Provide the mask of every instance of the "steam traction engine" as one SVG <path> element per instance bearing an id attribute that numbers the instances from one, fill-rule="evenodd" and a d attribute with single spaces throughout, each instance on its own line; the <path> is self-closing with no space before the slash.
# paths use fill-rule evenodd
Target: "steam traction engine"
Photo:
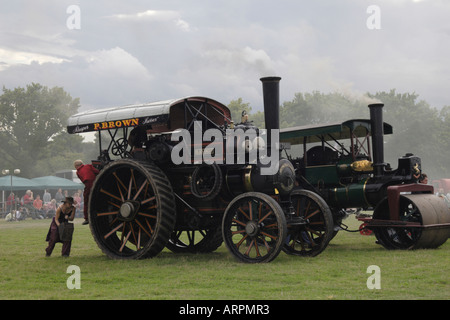
<path id="1" fill-rule="evenodd" d="M 392 126 L 382 121 L 382 104 L 369 104 L 370 120 L 360 119 L 350 120 L 340 123 L 281 129 L 280 141 L 289 146 L 288 157 L 295 167 L 297 184 L 300 188 L 312 191 L 324 199 L 332 212 L 334 224 L 334 235 L 341 227 L 341 221 L 352 211 L 356 210 L 358 219 L 364 222 L 359 229 L 362 234 L 374 233 L 379 243 L 388 249 L 435 248 L 445 243 L 450 234 L 450 210 L 442 199 L 434 195 L 432 186 L 418 183 L 422 173 L 420 158 L 409 153 L 398 159 L 398 168 L 394 169 L 384 162 L 383 135 L 392 133 Z M 373 215 L 361 214 L 360 210 L 373 211 Z"/>
<path id="2" fill-rule="evenodd" d="M 91 190 L 89 206 L 89 223 L 94 239 L 103 252 L 112 258 L 133 259 L 153 257 L 166 247 L 175 252 L 212 252 L 224 242 L 232 254 L 241 261 L 253 263 L 272 261 L 283 249 L 286 253 L 301 256 L 315 256 L 325 249 L 333 233 L 332 215 L 327 203 L 316 193 L 309 190 L 295 189 L 295 171 L 291 161 L 279 157 L 278 141 L 272 141 L 270 133 L 265 140 L 260 130 L 244 119 L 237 125 L 232 122 L 229 109 L 215 100 L 203 97 L 187 97 L 187 98 L 80 113 L 71 117 L 68 124 L 68 133 L 99 132 L 99 159 L 92 162 L 101 170 Z M 263 84 L 266 130 L 279 129 L 279 77 L 261 78 Z M 270 156 L 274 156 L 276 169 L 272 175 L 263 174 Z M 188 161 L 174 163 L 172 155 L 177 155 Z M 203 138 L 212 131 L 216 137 L 205 142 Z M 215 161 L 195 161 L 207 155 Z M 251 158 L 250 154 L 256 150 L 259 156 Z M 175 138 L 184 133 L 182 140 Z"/>

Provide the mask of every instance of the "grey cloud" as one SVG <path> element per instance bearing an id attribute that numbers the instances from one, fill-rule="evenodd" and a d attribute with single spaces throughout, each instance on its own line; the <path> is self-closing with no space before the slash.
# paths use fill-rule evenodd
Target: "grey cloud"
<path id="1" fill-rule="evenodd" d="M 277 75 L 282 76 L 281 101 L 291 100 L 296 92 L 317 90 L 325 92 L 340 90 L 357 94 L 395 88 L 401 91 L 414 91 L 437 108 L 450 103 L 446 95 L 449 80 L 450 50 L 449 31 L 450 3 L 443 1 L 378 1 L 381 10 L 382 30 L 368 30 L 366 25 L 368 1 L 269 1 L 265 0 L 233 1 L 190 1 L 121 2 L 113 4 L 100 0 L 81 3 L 81 30 L 68 30 L 65 25 L 66 9 L 71 1 L 50 1 L 45 6 L 35 4 L 32 12 L 19 5 L 8 3 L 0 15 L 0 52 L 24 52 L 32 56 L 26 63 L 16 64 L 5 56 L 0 56 L 0 84 L 7 87 L 24 86 L 33 81 L 48 85 L 63 86 L 87 108 L 160 100 L 194 94 L 206 95 L 225 103 L 240 97 L 259 111 L 262 100 L 259 80 L 260 76 Z M 30 19 L 24 18 L 24 9 Z"/>

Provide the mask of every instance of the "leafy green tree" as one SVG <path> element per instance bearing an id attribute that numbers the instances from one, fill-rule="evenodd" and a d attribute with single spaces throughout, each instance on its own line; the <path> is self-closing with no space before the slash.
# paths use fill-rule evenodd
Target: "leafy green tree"
<path id="1" fill-rule="evenodd" d="M 314 91 L 311 93 L 296 93 L 293 100 L 289 101 L 283 103 L 280 110 L 280 126 L 283 128 L 314 124 L 337 122 L 357 117 L 362 113 L 361 102 L 352 99 L 342 94 L 337 92 L 326 94 Z"/>
<path id="2" fill-rule="evenodd" d="M 447 150 L 445 151 L 450 152 L 450 106 L 445 106 L 440 110 L 439 115 L 439 117 L 441 121 L 439 140 L 442 146 L 442 149 Z M 450 159 L 450 157 L 447 157 L 447 159 Z"/>
<path id="3" fill-rule="evenodd" d="M 439 152 L 438 154 L 440 161 L 439 171 L 441 174 L 434 177 L 435 179 L 446 178 L 450 177 L 450 142 L 450 106 L 444 106 L 439 113 L 440 125 L 439 130 L 439 134 L 436 142 L 440 145 Z"/>
<path id="4" fill-rule="evenodd" d="M 350 119 L 369 119 L 368 103 L 381 102 L 385 105 L 383 111 L 385 121 L 393 126 L 394 134 L 385 136 L 385 161 L 391 164 L 393 168 L 397 167 L 397 159 L 409 152 L 421 157 L 423 170 L 433 179 L 450 177 L 450 166 L 448 165 L 450 157 L 450 106 L 446 106 L 439 111 L 429 105 L 426 101 L 420 100 L 418 93 L 399 93 L 394 89 L 387 91 L 378 92 L 373 94 L 357 95 L 346 94 L 337 92 L 329 93 L 322 93 L 318 91 L 307 93 L 296 93 L 292 100 L 283 102 L 280 108 L 280 127 L 284 128 L 304 125 L 340 122 Z M 231 106 L 238 120 L 243 109 L 251 113 L 251 107 L 240 99 L 232 101 Z M 257 127 L 264 128 L 264 113 L 260 111 L 248 116 Z"/>
<path id="5" fill-rule="evenodd" d="M 254 125 L 259 128 L 265 128 L 265 125 L 264 112 L 260 111 L 257 112 L 249 115 L 249 120 L 254 122 L 253 123 Z"/>
<path id="6" fill-rule="evenodd" d="M 397 93 L 395 89 L 392 89 L 388 92 L 379 92 L 371 96 L 383 102 L 384 104 L 384 121 L 393 126 L 393 134 L 385 137 L 385 157 L 387 162 L 390 162 L 394 169 L 397 165 L 397 158 L 403 156 L 407 153 L 412 153 L 418 156 L 422 159 L 422 167 L 424 172 L 433 177 L 449 174 L 448 169 L 448 160 L 444 158 L 441 146 L 442 121 L 439 117 L 439 113 L 436 108 L 432 108 L 427 102 L 418 99 L 419 95 L 415 93 Z"/>
<path id="7" fill-rule="evenodd" d="M 0 155 L 0 168 L 20 168 L 24 177 L 32 177 L 43 173 L 35 164 L 44 163 L 49 157 L 49 147 L 55 143 L 51 141 L 56 135 L 64 130 L 69 116 L 76 113 L 80 105 L 78 98 L 74 99 L 60 87 L 49 88 L 36 83 L 32 83 L 24 88 L 19 87 L 12 90 L 3 88 L 3 93 L 0 97 L 0 147 L 2 151 Z"/>
<path id="8" fill-rule="evenodd" d="M 42 172 L 45 172 L 51 175 L 60 170 L 73 169 L 73 160 L 80 159 L 86 163 L 90 163 L 90 161 L 97 158 L 98 154 L 98 149 L 96 143 L 90 142 L 88 143 L 83 141 L 84 137 L 81 135 L 71 135 L 64 131 L 52 138 L 51 143 L 47 144 L 44 151 L 46 156 L 36 162 L 36 168 L 40 168 L 38 175 L 43 175 Z"/>

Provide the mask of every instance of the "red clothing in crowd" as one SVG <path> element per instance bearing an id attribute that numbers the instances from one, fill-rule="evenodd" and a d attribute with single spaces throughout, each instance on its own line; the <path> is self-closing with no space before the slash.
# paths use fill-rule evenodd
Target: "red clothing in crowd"
<path id="1" fill-rule="evenodd" d="M 31 203 L 29 202 L 33 202 L 32 201 L 31 197 L 27 194 L 25 194 L 23 198 L 23 202 L 25 205 Z"/>
<path id="2" fill-rule="evenodd" d="M 96 177 L 96 176 L 99 172 L 96 168 L 89 164 L 85 165 L 81 165 L 77 170 L 77 175 L 81 181 L 82 181 L 85 186 L 84 193 L 83 191 L 84 201 L 84 217 L 86 221 L 88 218 L 88 208 L 89 196 L 91 188 Z"/>
<path id="3" fill-rule="evenodd" d="M 15 201 L 14 195 L 9 195 L 11 196 L 8 196 L 6 203 L 9 208 L 12 205 L 14 205 Z"/>
<path id="4" fill-rule="evenodd" d="M 35 208 L 39 210 L 43 209 L 42 208 L 43 203 L 42 200 L 38 199 L 35 199 L 33 202 L 34 209 Z"/>

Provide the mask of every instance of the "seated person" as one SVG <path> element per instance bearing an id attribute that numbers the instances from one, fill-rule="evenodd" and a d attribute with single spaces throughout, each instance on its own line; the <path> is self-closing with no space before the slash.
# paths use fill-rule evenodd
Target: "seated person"
<path id="1" fill-rule="evenodd" d="M 144 144 L 147 140 L 147 132 L 146 128 L 142 126 L 138 126 L 133 129 L 130 133 L 128 139 L 128 145 L 130 145 L 132 149 L 131 150 L 131 154 L 134 158 L 138 159 L 145 160 L 145 153 L 143 147 Z"/>

